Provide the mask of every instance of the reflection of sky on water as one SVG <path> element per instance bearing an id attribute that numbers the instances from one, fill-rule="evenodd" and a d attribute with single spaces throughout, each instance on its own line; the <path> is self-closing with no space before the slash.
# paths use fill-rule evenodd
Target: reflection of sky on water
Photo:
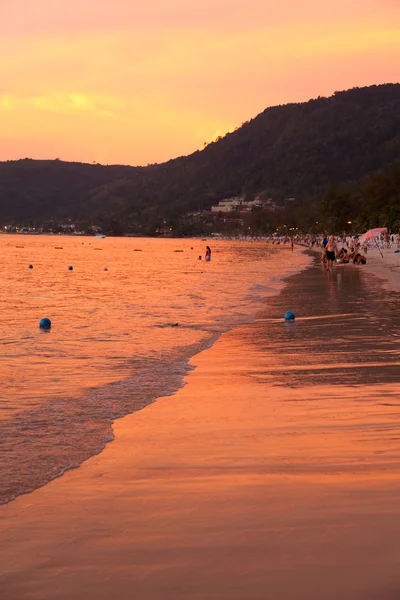
<path id="1" fill-rule="evenodd" d="M 384 290 L 381 281 L 362 269 L 350 267 L 337 269 L 330 279 L 322 270 L 318 278 L 314 269 L 294 276 L 289 285 L 278 297 L 269 300 L 264 320 L 258 322 L 257 329 L 246 342 L 253 341 L 265 358 L 265 370 L 258 375 L 262 380 L 268 380 L 277 385 L 293 386 L 340 385 L 359 385 L 398 382 L 400 370 L 400 356 L 399 347 L 400 333 L 399 296 Z M 297 317 L 295 323 L 287 324 L 283 322 L 282 316 L 287 309 L 293 310 Z"/>

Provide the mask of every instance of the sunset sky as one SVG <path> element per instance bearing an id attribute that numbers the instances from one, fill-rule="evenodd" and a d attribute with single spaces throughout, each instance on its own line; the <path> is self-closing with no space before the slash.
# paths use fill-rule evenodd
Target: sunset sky
<path id="1" fill-rule="evenodd" d="M 272 105 L 304 100 L 321 95 L 330 95 L 336 90 L 400 80 L 400 0 L 336 0 L 331 3 L 315 0 L 67 0 L 0 0 L 0 160 L 26 157 L 127 164 L 144 164 L 164 161 L 196 150 Z"/>

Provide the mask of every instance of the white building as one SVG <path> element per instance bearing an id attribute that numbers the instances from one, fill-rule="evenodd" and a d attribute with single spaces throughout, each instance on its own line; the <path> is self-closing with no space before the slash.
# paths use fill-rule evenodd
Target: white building
<path id="1" fill-rule="evenodd" d="M 242 206 L 250 204 L 244 202 L 244 197 L 235 197 L 219 201 L 218 206 L 211 206 L 211 213 L 227 213 L 235 211 L 240 210 Z"/>

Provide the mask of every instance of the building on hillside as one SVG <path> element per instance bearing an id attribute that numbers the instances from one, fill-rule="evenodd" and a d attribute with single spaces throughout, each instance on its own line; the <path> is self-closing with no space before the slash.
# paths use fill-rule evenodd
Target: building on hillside
<path id="1" fill-rule="evenodd" d="M 274 212 L 274 211 L 278 212 L 283 210 L 283 206 L 280 206 L 275 203 L 271 197 L 263 200 L 258 196 L 250 201 L 245 201 L 244 197 L 235 197 L 219 201 L 218 205 L 211 207 L 211 214 L 216 215 L 220 213 L 229 213 L 237 211 L 241 214 L 251 213 L 253 209 L 258 208 Z M 291 198 L 286 201 L 289 202 L 293 202 L 295 198 Z"/>
<path id="2" fill-rule="evenodd" d="M 218 206 L 211 206 L 211 213 L 227 213 L 232 212 L 239 209 L 239 208 L 244 201 L 244 197 L 235 197 L 219 201 Z"/>

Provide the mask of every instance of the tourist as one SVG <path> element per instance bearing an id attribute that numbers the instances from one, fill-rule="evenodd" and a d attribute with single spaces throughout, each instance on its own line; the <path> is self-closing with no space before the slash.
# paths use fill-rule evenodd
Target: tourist
<path id="1" fill-rule="evenodd" d="M 335 253 L 337 253 L 337 245 L 336 243 L 333 235 L 329 236 L 328 241 L 326 245 L 325 250 L 327 262 L 327 268 L 328 272 L 332 272 L 332 266 L 335 261 Z"/>
<path id="2" fill-rule="evenodd" d="M 349 263 L 348 253 L 346 247 L 345 249 L 343 246 L 338 255 L 338 259 L 340 263 L 345 264 Z"/>

